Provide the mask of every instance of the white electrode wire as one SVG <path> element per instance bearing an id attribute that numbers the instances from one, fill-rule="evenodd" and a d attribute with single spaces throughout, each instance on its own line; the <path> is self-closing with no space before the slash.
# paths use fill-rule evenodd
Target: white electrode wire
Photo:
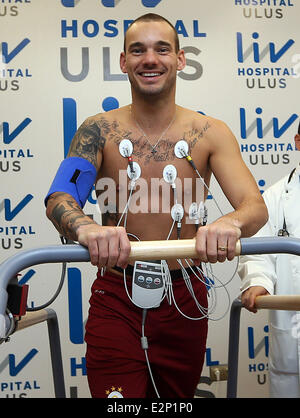
<path id="1" fill-rule="evenodd" d="M 148 369 L 152 383 L 152 384 L 157 396 L 157 398 L 160 398 L 160 395 L 159 394 L 156 386 L 155 383 L 151 368 L 150 363 L 148 358 L 148 354 L 147 349 L 144 349 L 145 356 L 147 364 Z"/>
<path id="2" fill-rule="evenodd" d="M 207 308 L 202 307 L 198 302 L 198 306 L 197 306 L 200 311 L 202 315 L 201 317 L 191 317 L 183 313 L 177 304 L 173 290 L 173 286 L 170 286 L 170 289 L 171 299 L 179 313 L 183 316 L 188 319 L 195 320 L 200 320 L 208 316 L 206 310 L 207 312 Z M 185 271 L 183 271 L 183 278 L 192 297 L 194 298 L 194 294 L 188 273 Z M 180 265 L 181 263 L 182 265 L 181 260 L 178 260 Z"/>
<path id="3" fill-rule="evenodd" d="M 199 320 L 203 319 L 207 317 L 207 314 L 203 314 L 203 316 L 199 317 L 190 317 L 182 312 L 180 308 L 178 306 L 176 302 L 175 296 L 173 291 L 173 287 L 171 287 L 170 292 L 171 290 L 171 294 L 172 300 L 176 308 L 181 315 L 187 319 L 192 320 Z"/>
<path id="4" fill-rule="evenodd" d="M 166 239 L 166 240 L 170 240 L 169 239 L 173 231 L 175 224 L 176 220 L 174 219 L 168 235 Z"/>
<path id="5" fill-rule="evenodd" d="M 230 296 L 228 291 L 226 285 L 223 284 L 218 277 L 214 275 L 214 278 L 221 283 L 221 286 L 216 287 L 213 283 L 211 283 L 209 284 L 210 288 L 214 290 L 216 293 L 216 288 L 220 289 L 221 288 L 224 290 L 228 300 L 228 304 L 224 314 L 217 318 L 212 318 L 210 315 L 209 319 L 213 321 L 217 321 L 223 319 L 226 315 L 230 307 Z M 204 276 L 204 272 L 197 266 L 196 267 Z M 193 269 L 191 265 L 189 264 L 187 260 L 186 261 L 193 272 L 195 274 Z M 215 305 L 216 308 L 217 298 L 217 294 L 215 293 L 216 296 Z M 200 277 L 196 275 L 198 278 Z"/>
<path id="6" fill-rule="evenodd" d="M 161 260 L 162 273 L 164 282 L 166 287 L 166 297 L 168 301 L 169 305 L 173 304 L 172 303 L 171 292 L 170 288 L 172 287 L 172 281 L 170 271 L 166 260 Z"/>
<path id="7" fill-rule="evenodd" d="M 209 277 L 209 274 L 217 281 L 221 284 L 219 285 L 217 285 L 213 284 L 214 288 L 218 289 L 219 288 L 227 286 L 233 279 L 237 272 L 239 263 L 239 255 L 237 258 L 236 266 L 234 271 L 230 278 L 224 284 L 213 272 L 213 271 L 211 263 L 205 263 L 207 275 L 206 273 L 205 275 L 204 272 L 199 266 L 195 266 L 198 271 L 202 273 L 205 277 Z M 210 273 L 208 273 L 208 264 L 210 268 Z M 192 262 L 191 258 L 190 261 Z"/>
<path id="8" fill-rule="evenodd" d="M 193 266 L 197 269 L 201 276 L 203 276 L 208 280 L 208 284 L 206 281 L 205 284 L 211 288 L 209 289 L 213 289 L 216 295 L 216 289 L 218 289 L 223 288 L 226 292 L 228 295 L 228 292 L 226 288 L 226 284 L 224 285 L 220 279 L 215 275 L 212 272 L 212 268 L 210 272 L 210 273 L 213 277 L 213 279 L 210 277 L 208 272 L 207 265 L 206 267 L 206 275 L 204 272 L 199 266 Z M 193 268 L 189 263 L 187 259 L 186 261 L 187 263 L 195 275 L 195 276 L 199 278 L 199 276 L 194 272 Z M 215 282 L 216 281 L 217 281 L 221 284 L 220 285 L 216 285 Z M 190 262 L 192 263 L 193 262 L 190 258 Z M 209 265 L 211 267 L 210 262 Z"/>
<path id="9" fill-rule="evenodd" d="M 210 190 L 208 186 L 204 180 L 204 179 L 200 174 L 197 168 L 195 167 L 194 169 L 200 179 L 205 187 L 212 197 L 212 201 L 213 200 L 221 215 L 224 216 L 224 214 L 219 205 L 217 201 Z"/>
<path id="10" fill-rule="evenodd" d="M 151 368 L 148 356 L 148 342 L 146 348 L 142 346 L 142 347 L 144 351 L 147 365 L 151 380 L 155 391 L 158 398 L 160 398 L 160 396 L 155 383 Z M 142 340 L 147 340 L 147 337 L 145 335 L 145 323 L 147 312 L 147 310 L 145 309 L 143 310 L 142 329 Z"/>
<path id="11" fill-rule="evenodd" d="M 117 222 L 117 227 L 121 225 L 120 224 L 125 214 L 124 227 L 125 228 L 126 228 L 127 220 L 127 215 L 129 207 L 130 202 L 134 188 L 135 184 L 136 183 L 132 181 L 131 184 L 129 196 L 127 202 L 120 218 L 119 219 L 118 224 Z"/>
<path id="12" fill-rule="evenodd" d="M 178 259 L 178 262 L 181 267 L 186 286 L 194 300 L 196 305 L 200 312 L 203 316 L 201 317 L 193 318 L 186 315 L 180 310 L 177 304 L 175 299 L 173 289 L 172 292 L 172 299 L 177 310 L 185 317 L 189 319 L 196 320 L 202 319 L 207 316 L 210 320 L 215 321 L 223 319 L 227 313 L 229 309 L 230 305 L 230 295 L 225 285 L 219 286 L 219 288 L 223 288 L 227 296 L 228 302 L 227 308 L 223 314 L 217 318 L 212 318 L 211 315 L 215 312 L 217 305 L 217 295 L 215 287 L 211 280 L 207 283 L 203 280 L 201 276 L 204 275 L 204 272 L 196 266 L 194 266 L 198 268 L 198 271 L 202 273 L 200 277 L 196 273 L 193 268 L 187 260 L 185 260 L 188 266 L 196 277 L 205 285 L 209 287 L 208 295 L 212 296 L 212 298 L 208 300 L 211 304 L 206 308 L 201 305 L 197 299 L 195 295 L 189 275 L 186 270 L 182 263 L 182 261 Z M 215 277 L 216 280 L 220 281 L 216 276 Z"/>
<path id="13" fill-rule="evenodd" d="M 217 303 L 217 296 L 216 291 L 213 287 L 213 286 L 209 285 L 209 289 L 208 289 L 207 293 L 209 297 L 208 301 L 209 305 L 206 309 L 202 307 L 196 297 L 196 295 L 194 298 L 196 305 L 201 307 L 201 310 L 204 309 L 210 315 L 215 311 Z M 201 283 L 207 287 L 208 285 L 206 281 L 205 282 L 205 278 L 208 279 L 203 273 L 201 275 L 201 270 L 197 272 L 200 272 L 200 276 L 194 271 L 193 267 L 189 263 L 187 259 L 185 259 L 185 261 L 190 269 L 194 275 Z"/>
<path id="14" fill-rule="evenodd" d="M 207 287 L 207 282 L 205 282 L 197 275 L 193 272 L 197 279 L 204 284 L 207 290 L 207 296 L 208 294 L 207 303 L 208 303 L 207 312 L 209 315 L 210 316 L 215 311 L 217 304 L 217 295 L 215 289 L 211 286 Z M 195 295 L 195 300 L 196 304 L 201 306 Z"/>
<path id="15" fill-rule="evenodd" d="M 194 300 L 196 305 L 201 313 L 208 315 L 208 313 L 212 311 L 211 305 L 206 308 L 201 305 L 197 299 L 192 285 L 191 279 L 186 269 L 183 265 L 181 260 L 177 260 L 181 266 L 181 269 L 185 278 L 185 283 Z M 186 260 L 185 260 L 192 272 L 197 278 L 200 282 L 206 286 L 206 282 L 203 280 L 201 276 L 199 277 Z M 212 297 L 207 301 L 210 302 L 210 305 L 212 304 L 211 301 L 215 299 L 216 298 Z"/>
<path id="16" fill-rule="evenodd" d="M 180 152 L 183 158 L 184 157 L 188 159 L 188 161 L 198 176 L 202 182 L 204 186 L 210 194 L 211 195 L 214 202 L 219 211 L 222 216 L 224 215 L 220 207 L 210 190 L 204 179 L 200 174 L 192 159 L 188 154 L 186 150 L 182 148 L 180 151 Z"/>

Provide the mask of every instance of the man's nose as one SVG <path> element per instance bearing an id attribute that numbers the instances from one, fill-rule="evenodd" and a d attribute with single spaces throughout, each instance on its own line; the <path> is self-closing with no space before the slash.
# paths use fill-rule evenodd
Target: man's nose
<path id="1" fill-rule="evenodd" d="M 157 64 L 158 60 L 157 54 L 153 49 L 148 49 L 144 55 L 144 61 L 143 59 L 144 64 L 150 65 L 154 65 Z"/>

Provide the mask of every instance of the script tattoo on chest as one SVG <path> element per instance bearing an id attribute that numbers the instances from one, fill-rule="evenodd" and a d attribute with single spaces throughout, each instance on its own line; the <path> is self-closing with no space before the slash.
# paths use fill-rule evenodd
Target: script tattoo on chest
<path id="1" fill-rule="evenodd" d="M 176 138 L 167 137 L 162 139 L 156 148 L 157 152 L 153 153 L 150 145 L 142 135 L 137 136 L 129 129 L 125 129 L 116 121 L 110 122 L 104 117 L 98 118 L 94 117 L 87 120 L 79 127 L 74 137 L 69 151 L 68 156 L 75 156 L 84 158 L 96 166 L 97 160 L 97 155 L 99 151 L 103 150 L 107 141 L 115 143 L 118 146 L 123 139 L 129 139 L 133 145 L 133 155 L 142 160 L 145 165 L 154 162 L 159 162 L 172 161 L 176 158 L 174 152 L 174 147 L 177 141 L 184 139 L 189 145 L 189 151 L 191 152 L 199 140 L 202 139 L 205 133 L 211 126 L 207 121 L 202 128 L 194 128 L 183 133 Z"/>
<path id="2" fill-rule="evenodd" d="M 182 139 L 188 141 L 190 153 L 197 143 L 204 135 L 211 125 L 207 121 L 201 129 L 192 129 L 186 132 L 183 132 L 182 136 L 175 138 L 163 138 L 157 146 L 154 154 L 153 150 L 145 138 L 141 135 L 137 137 L 130 131 L 124 131 L 120 130 L 116 122 L 115 131 L 111 131 L 109 137 L 117 145 L 119 145 L 122 139 L 127 139 L 131 141 L 133 145 L 133 155 L 142 160 L 145 165 L 146 165 L 152 162 L 162 162 L 175 160 L 174 147 L 177 142 Z"/>

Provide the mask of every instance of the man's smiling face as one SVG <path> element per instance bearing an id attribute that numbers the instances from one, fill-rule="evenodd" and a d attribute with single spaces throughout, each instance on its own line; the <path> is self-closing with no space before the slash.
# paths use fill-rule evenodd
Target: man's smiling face
<path id="1" fill-rule="evenodd" d="M 126 52 L 121 53 L 120 61 L 120 65 L 123 72 L 127 73 L 131 84 L 133 93 L 141 94 L 147 96 L 155 96 L 175 90 L 177 71 L 183 69 L 185 64 L 184 54 L 182 50 L 176 52 L 175 39 L 174 33 L 172 27 L 165 22 L 145 22 L 141 21 L 133 24 L 128 30 L 126 36 Z"/>

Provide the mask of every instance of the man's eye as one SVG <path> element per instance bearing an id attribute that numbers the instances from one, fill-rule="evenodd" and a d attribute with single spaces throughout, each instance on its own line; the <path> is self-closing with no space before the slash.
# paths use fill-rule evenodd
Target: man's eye
<path id="1" fill-rule="evenodd" d="M 158 52 L 162 54 L 165 54 L 169 52 L 169 49 L 166 47 L 163 47 L 159 48 Z"/>

